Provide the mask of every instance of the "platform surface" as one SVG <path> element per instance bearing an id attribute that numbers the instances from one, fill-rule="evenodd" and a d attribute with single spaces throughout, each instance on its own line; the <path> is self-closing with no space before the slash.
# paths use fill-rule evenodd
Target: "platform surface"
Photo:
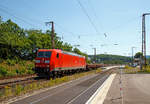
<path id="1" fill-rule="evenodd" d="M 150 104 L 150 74 L 123 74 L 122 77 L 122 84 L 123 100 L 121 97 L 120 90 L 121 92 L 120 87 L 120 75 L 118 74 L 113 81 L 113 82 L 108 92 L 103 104 L 122 104 L 122 100 L 123 102 L 123 104 Z"/>

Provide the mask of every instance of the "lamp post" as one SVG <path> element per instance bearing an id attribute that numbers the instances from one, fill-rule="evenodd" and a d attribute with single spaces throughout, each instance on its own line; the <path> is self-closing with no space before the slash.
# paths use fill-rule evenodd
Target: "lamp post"
<path id="1" fill-rule="evenodd" d="M 134 57 L 134 48 L 137 48 L 135 47 L 131 47 L 132 53 L 132 65 L 133 67 Z"/>
<path id="2" fill-rule="evenodd" d="M 95 64 L 96 62 L 96 48 L 95 47 L 93 48 L 93 47 L 92 43 L 90 46 L 92 47 L 93 50 L 94 49 L 94 62 Z"/>
<path id="3" fill-rule="evenodd" d="M 141 64 L 141 71 L 144 63 L 144 67 L 146 70 L 146 32 L 145 21 L 145 17 L 146 15 L 150 15 L 150 13 L 144 13 L 142 16 L 142 51 Z"/>
<path id="4" fill-rule="evenodd" d="M 96 57 L 96 48 L 92 48 L 94 49 L 94 58 L 95 64 L 97 62 Z"/>

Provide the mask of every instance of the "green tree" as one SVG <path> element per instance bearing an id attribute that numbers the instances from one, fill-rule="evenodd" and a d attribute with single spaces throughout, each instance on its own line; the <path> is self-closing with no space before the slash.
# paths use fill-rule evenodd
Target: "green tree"
<path id="1" fill-rule="evenodd" d="M 16 24 L 10 20 L 7 21 L 0 24 L 0 45 L 2 48 L 0 50 L 2 59 L 3 58 L 11 58 L 15 57 L 19 52 L 20 54 L 20 50 L 23 45 L 24 45 L 23 40 L 23 38 L 21 37 L 25 36 L 24 31 L 23 33 L 23 29 L 22 29 Z"/>
<path id="2" fill-rule="evenodd" d="M 33 60 L 34 59 L 36 55 L 36 51 L 39 49 L 51 49 L 52 47 L 51 42 L 51 38 L 52 32 L 48 30 L 46 32 L 42 32 L 42 30 L 35 30 L 31 29 L 29 30 L 25 30 L 20 27 L 15 23 L 10 20 L 10 19 L 6 21 L 2 21 L 2 19 L 0 16 L 0 54 L 0 58 L 5 59 L 24 59 L 28 60 L 29 59 Z M 76 49 L 72 50 L 73 48 L 71 45 L 65 42 L 61 41 L 60 36 L 59 38 L 55 32 L 54 36 L 55 46 L 56 49 L 61 49 L 63 50 L 72 52 L 72 51 L 78 54 L 88 57 L 85 53 L 82 53 L 79 49 L 75 48 Z"/>
<path id="3" fill-rule="evenodd" d="M 141 58 L 142 54 L 141 52 L 137 52 L 134 57 L 135 58 Z"/>

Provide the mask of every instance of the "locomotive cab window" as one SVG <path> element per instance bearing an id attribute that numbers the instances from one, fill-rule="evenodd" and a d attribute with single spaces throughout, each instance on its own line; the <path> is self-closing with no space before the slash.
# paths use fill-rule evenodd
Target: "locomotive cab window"
<path id="1" fill-rule="evenodd" d="M 40 51 L 39 53 L 38 51 L 37 57 L 42 58 L 42 57 L 49 58 L 51 57 L 51 52 L 49 51 L 44 52 L 46 51 Z"/>
<path id="2" fill-rule="evenodd" d="M 59 53 L 57 53 L 56 57 L 59 58 Z"/>

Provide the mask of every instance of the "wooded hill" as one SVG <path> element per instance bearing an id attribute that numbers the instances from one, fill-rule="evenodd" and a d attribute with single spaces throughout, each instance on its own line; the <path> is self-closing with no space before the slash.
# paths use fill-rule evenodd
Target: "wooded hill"
<path id="1" fill-rule="evenodd" d="M 96 63 L 100 63 L 109 64 L 126 64 L 130 62 L 131 62 L 131 58 L 129 57 L 117 55 L 105 54 L 98 54 L 100 55 L 96 55 Z M 94 60 L 94 55 L 88 55 L 88 56 L 91 60 L 91 62 L 94 62 L 95 58 Z"/>

